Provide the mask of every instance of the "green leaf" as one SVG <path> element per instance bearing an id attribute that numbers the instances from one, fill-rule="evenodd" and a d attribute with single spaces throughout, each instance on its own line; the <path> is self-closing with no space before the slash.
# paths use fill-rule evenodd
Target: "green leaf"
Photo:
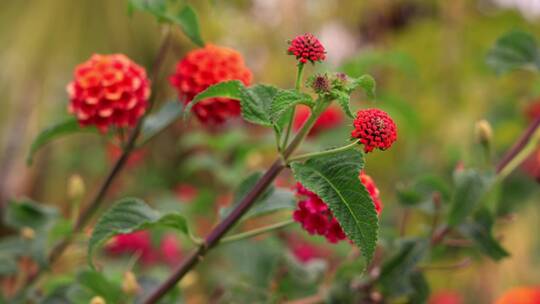
<path id="1" fill-rule="evenodd" d="M 475 210 L 486 191 L 489 183 L 481 174 L 474 170 L 468 169 L 456 173 L 454 178 L 455 182 L 455 190 L 453 196 L 452 203 L 448 219 L 448 224 L 451 226 L 456 226 L 462 222 Z"/>
<path id="2" fill-rule="evenodd" d="M 408 303 L 413 304 L 420 304 L 427 303 L 430 293 L 430 287 L 428 282 L 424 274 L 420 271 L 416 271 L 411 274 L 410 279 L 411 286 L 413 290 L 413 292 L 409 299 Z"/>
<path id="3" fill-rule="evenodd" d="M 241 81 L 236 80 L 227 81 L 218 83 L 209 87 L 195 96 L 186 106 L 184 113 L 188 115 L 194 105 L 201 101 L 205 99 L 219 97 L 223 97 L 240 100 L 242 96 L 241 95 L 241 91 L 245 88 Z"/>
<path id="4" fill-rule="evenodd" d="M 499 74 L 514 70 L 520 68 L 526 68 L 531 67 L 537 70 L 540 63 L 540 58 L 536 40 L 533 36 L 525 32 L 519 31 L 513 31 L 504 35 L 498 39 L 492 49 L 488 52 L 486 60 L 488 65 L 492 68 Z"/>
<path id="5" fill-rule="evenodd" d="M 49 127 L 43 130 L 34 140 L 31 145 L 29 153 L 26 160 L 27 165 L 31 165 L 33 161 L 33 157 L 38 150 L 46 144 L 53 140 L 69 134 L 80 132 L 94 132 L 97 130 L 93 127 L 80 127 L 78 122 L 76 118 L 70 116 L 70 118 Z"/>
<path id="6" fill-rule="evenodd" d="M 193 8 L 189 5 L 187 5 L 175 16 L 171 17 L 173 21 L 181 27 L 186 36 L 190 38 L 192 42 L 202 47 L 204 46 L 204 42 L 200 34 L 198 19 L 197 15 Z"/>
<path id="7" fill-rule="evenodd" d="M 252 123 L 267 126 L 273 126 L 271 111 L 272 102 L 278 91 L 278 89 L 270 85 L 258 84 L 241 91 L 241 96 L 240 100 L 242 109 L 242 115 L 245 120 Z"/>
<path id="8" fill-rule="evenodd" d="M 426 254 L 429 247 L 429 242 L 426 240 L 419 240 L 414 239 L 403 241 L 398 253 L 391 257 L 388 261 L 384 263 L 381 270 L 380 281 L 382 288 L 384 294 L 390 297 L 396 297 L 410 294 L 414 292 L 411 276 L 415 270 L 417 265 L 423 258 Z"/>
<path id="9" fill-rule="evenodd" d="M 96 271 L 89 270 L 79 273 L 78 278 L 77 278 L 80 284 L 88 289 L 93 293 L 104 298 L 107 303 L 120 303 L 122 299 L 123 295 L 122 291 L 119 285 L 115 283 L 110 281 L 101 273 Z"/>
<path id="10" fill-rule="evenodd" d="M 168 102 L 161 107 L 156 113 L 150 115 L 145 119 L 143 123 L 141 132 L 142 142 L 145 142 L 159 133 L 172 124 L 175 120 L 181 116 L 183 108 L 183 104 L 177 100 Z"/>
<path id="11" fill-rule="evenodd" d="M 259 198 L 246 214 L 241 218 L 244 220 L 255 217 L 278 211 L 287 210 L 293 210 L 296 206 L 294 194 L 292 191 L 283 189 L 277 189 L 271 185 Z M 230 213 L 254 187 L 256 183 L 262 176 L 262 172 L 257 172 L 247 177 L 240 185 L 239 185 L 234 197 L 233 204 L 229 207 L 220 209 L 220 217 L 224 218 L 230 214 Z"/>
<path id="12" fill-rule="evenodd" d="M 290 109 L 295 106 L 299 104 L 303 104 L 307 105 L 311 107 L 315 105 L 310 95 L 294 90 L 279 90 L 272 100 L 270 112 L 272 122 L 277 123 L 284 114 Z"/>
<path id="13" fill-rule="evenodd" d="M 39 230 L 43 229 L 51 223 L 55 219 L 58 217 L 58 210 L 30 200 L 24 200 L 20 201 L 10 201 L 5 214 L 4 223 L 14 228 L 19 229 L 26 227 L 29 227 L 35 230 Z"/>
<path id="14" fill-rule="evenodd" d="M 371 76 L 367 74 L 366 74 L 357 78 L 353 78 L 349 87 L 351 91 L 357 88 L 357 87 L 361 87 L 364 91 L 366 94 L 368 98 L 373 99 L 375 98 L 376 84 L 375 79 Z"/>
<path id="15" fill-rule="evenodd" d="M 93 263 L 92 259 L 95 249 L 114 235 L 130 233 L 139 230 L 156 227 L 168 227 L 176 229 L 189 235 L 189 231 L 186 219 L 182 215 L 175 213 L 162 214 L 148 206 L 145 202 L 136 198 L 124 198 L 116 203 L 108 210 L 104 213 L 95 226 L 90 239 L 88 247 L 88 260 L 91 267 L 93 267 Z"/>
<path id="16" fill-rule="evenodd" d="M 337 101 L 343 110 L 346 114 L 348 116 L 351 118 L 355 118 L 350 108 L 350 94 L 346 93 L 345 92 L 336 90 L 333 93 Z"/>
<path id="17" fill-rule="evenodd" d="M 2 254 L 0 256 L 0 277 L 4 276 L 8 276 L 16 273 L 18 269 L 17 262 L 16 258 L 10 255 L 6 255 Z"/>
<path id="18" fill-rule="evenodd" d="M 479 250 L 491 258 L 496 261 L 509 256 L 509 254 L 492 235 L 493 217 L 487 208 L 482 208 L 476 212 L 472 220 L 466 222 L 459 227 L 459 231 L 464 235 L 471 239 Z"/>
<path id="19" fill-rule="evenodd" d="M 343 152 L 310 159 L 304 163 L 294 162 L 291 165 L 296 180 L 300 182 L 311 191 L 317 194 L 330 208 L 346 234 L 361 250 L 368 263 L 372 258 L 377 241 L 378 227 L 378 219 L 372 199 L 359 180 L 358 175 L 364 164 L 362 153 L 354 150 L 349 150 Z"/>

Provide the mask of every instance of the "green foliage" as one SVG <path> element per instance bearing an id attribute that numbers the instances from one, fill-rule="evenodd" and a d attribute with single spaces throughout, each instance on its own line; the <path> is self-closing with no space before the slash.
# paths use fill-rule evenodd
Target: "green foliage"
<path id="1" fill-rule="evenodd" d="M 363 90 L 370 99 L 374 99 L 376 95 L 376 84 L 375 79 L 371 76 L 366 74 L 361 76 L 357 78 L 353 78 L 349 79 L 350 83 L 347 87 L 348 90 L 352 91 L 359 87 L 363 89 Z"/>
<path id="2" fill-rule="evenodd" d="M 343 152 L 310 159 L 304 163 L 294 162 L 291 165 L 296 180 L 302 183 L 306 188 L 315 193 L 325 202 L 326 202 L 346 234 L 355 244 L 361 248 L 363 255 L 369 263 L 373 255 L 377 240 L 378 219 L 372 199 L 358 178 L 360 170 L 364 167 L 363 153 L 353 150 L 348 150 Z"/>
<path id="3" fill-rule="evenodd" d="M 35 230 L 43 229 L 50 225 L 58 216 L 58 211 L 54 208 L 48 207 L 40 203 L 25 199 L 20 201 L 10 201 L 7 207 L 4 220 L 4 223 L 14 228 L 20 229 L 25 227 L 29 227 Z"/>
<path id="4" fill-rule="evenodd" d="M 138 230 L 157 227 L 168 227 L 173 228 L 186 234 L 189 234 L 188 226 L 184 217 L 177 213 L 171 213 L 163 214 L 149 207 L 146 203 L 139 199 L 135 198 L 124 198 L 117 202 L 100 217 L 93 230 L 92 235 L 89 241 L 88 250 L 88 259 L 89 263 L 93 268 L 93 255 L 96 248 L 114 235 L 130 233 Z"/>
<path id="5" fill-rule="evenodd" d="M 189 115 L 193 106 L 199 102 L 205 99 L 219 97 L 223 97 L 240 100 L 241 96 L 241 91 L 245 88 L 241 81 L 235 80 L 231 81 L 226 81 L 218 83 L 214 85 L 210 86 L 203 91 L 198 94 L 189 102 L 185 108 L 185 115 Z"/>
<path id="6" fill-rule="evenodd" d="M 482 208 L 475 213 L 473 218 L 459 226 L 459 231 L 473 241 L 476 247 L 482 252 L 491 258 L 497 261 L 510 255 L 501 245 L 497 239 L 492 234 L 492 229 L 494 222 L 493 216 L 492 215 L 487 208 Z"/>
<path id="7" fill-rule="evenodd" d="M 417 265 L 425 256 L 429 247 L 429 240 L 421 239 L 412 239 L 403 241 L 398 252 L 383 264 L 379 281 L 382 287 L 383 293 L 390 297 L 410 296 L 412 295 L 419 296 L 426 291 L 421 290 L 426 288 L 419 281 L 416 272 Z M 417 295 L 419 291 L 421 294 Z"/>
<path id="8" fill-rule="evenodd" d="M 418 271 L 414 271 L 410 277 L 410 281 L 413 292 L 409 298 L 408 303 L 413 304 L 418 304 L 427 303 L 430 293 L 430 287 L 428 282 L 425 276 L 422 272 Z"/>
<path id="9" fill-rule="evenodd" d="M 241 218 L 244 220 L 255 217 L 278 211 L 291 210 L 295 208 L 296 204 L 293 192 L 285 189 L 277 189 L 273 186 L 270 186 L 256 201 L 246 214 Z M 244 180 L 241 183 L 235 193 L 234 202 L 231 206 L 220 210 L 220 215 L 223 219 L 235 208 L 255 185 L 262 175 L 262 172 L 256 172 L 249 176 Z"/>
<path id="10" fill-rule="evenodd" d="M 488 177 L 482 175 L 477 171 L 471 169 L 467 169 L 454 173 L 455 190 L 452 199 L 452 203 L 448 218 L 448 224 L 451 226 L 456 226 L 462 222 L 474 211 L 481 201 L 489 187 L 491 183 Z"/>
<path id="11" fill-rule="evenodd" d="M 204 46 L 204 42 L 201 37 L 197 15 L 193 8 L 189 5 L 183 5 L 180 9 L 179 7 L 183 1 L 173 0 L 154 0 L 150 1 L 144 0 L 129 0 L 128 4 L 128 8 L 130 15 L 134 9 L 150 13 L 160 22 L 170 22 L 179 26 L 187 37 L 194 43 L 200 46 Z"/>
<path id="12" fill-rule="evenodd" d="M 107 303 L 120 303 L 124 295 L 119 285 L 112 282 L 105 277 L 102 273 L 96 271 L 90 270 L 82 271 L 77 277 L 78 282 L 85 288 L 92 292 L 95 295 L 103 297 Z"/>
<path id="13" fill-rule="evenodd" d="M 400 185 L 397 188 L 397 198 L 402 205 L 412 207 L 410 206 L 426 205 L 433 206 L 433 196 L 435 193 L 439 193 L 443 202 L 449 200 L 451 196 L 451 191 L 450 187 L 446 182 L 446 181 L 439 177 L 434 175 L 425 175 L 413 180 L 410 184 Z"/>
<path id="14" fill-rule="evenodd" d="M 303 104 L 313 108 L 314 103 L 310 95 L 294 90 L 287 90 L 279 89 L 278 93 L 275 96 L 272 101 L 270 110 L 271 120 L 276 125 L 279 121 L 288 110 L 299 104 Z"/>
<path id="15" fill-rule="evenodd" d="M 540 66 L 540 54 L 538 48 L 536 39 L 530 34 L 517 30 L 508 33 L 499 38 L 487 55 L 487 64 L 493 68 L 499 74 L 522 68 L 531 68 L 537 71 Z"/>
<path id="16" fill-rule="evenodd" d="M 39 149 L 51 141 L 66 135 L 81 132 L 94 132 L 97 130 L 93 127 L 80 127 L 78 122 L 76 118 L 72 117 L 67 119 L 49 127 L 40 132 L 36 138 L 32 142 L 29 153 L 26 160 L 27 165 L 31 165 L 35 154 Z"/>
<path id="17" fill-rule="evenodd" d="M 169 126 L 181 116 L 183 108 L 183 104 L 177 100 L 173 100 L 164 104 L 157 112 L 150 115 L 145 119 L 142 126 L 141 133 L 142 140 L 144 143 L 161 132 Z"/>
<path id="18" fill-rule="evenodd" d="M 265 126 L 273 126 L 271 110 L 272 102 L 278 91 L 277 87 L 263 84 L 258 84 L 241 91 L 240 94 L 241 96 L 240 101 L 242 109 L 242 115 L 245 120 L 253 123 Z"/>

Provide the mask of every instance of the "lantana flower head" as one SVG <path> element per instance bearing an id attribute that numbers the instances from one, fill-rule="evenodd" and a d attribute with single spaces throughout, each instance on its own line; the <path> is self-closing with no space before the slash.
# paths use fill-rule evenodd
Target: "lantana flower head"
<path id="1" fill-rule="evenodd" d="M 397 128 L 391 117 L 385 112 L 378 109 L 359 110 L 353 123 L 354 129 L 351 133 L 352 137 L 360 140 L 360 143 L 364 145 L 364 152 L 368 153 L 372 151 L 376 148 L 383 150 L 390 148 L 393 143 L 397 140 Z"/>
<path id="2" fill-rule="evenodd" d="M 150 95 L 150 82 L 147 77 L 145 69 L 136 64 L 123 54 L 104 55 L 95 54 L 87 61 L 77 66 L 74 72 L 74 79 L 66 86 L 70 101 L 68 108 L 69 112 L 75 115 L 82 126 L 94 125 L 102 132 L 106 132 L 109 127 L 123 128 L 128 127 L 134 127 L 138 121 L 144 114 L 148 106 L 148 99 Z"/>
<path id="3" fill-rule="evenodd" d="M 306 32 L 306 34 L 297 36 L 289 43 L 288 54 L 295 56 L 299 63 L 304 64 L 309 61 L 313 63 L 323 61 L 326 59 L 326 52 L 324 47 L 318 39 L 312 34 Z"/>
<path id="4" fill-rule="evenodd" d="M 199 93 L 203 91 L 210 86 L 225 81 L 234 80 L 238 80 L 247 86 L 251 84 L 252 80 L 252 73 L 245 64 L 242 55 L 236 51 L 229 48 L 209 44 L 202 48 L 197 49 L 190 52 L 181 60 L 177 64 L 175 73 L 170 78 L 171 85 L 175 87 L 179 95 L 180 100 L 187 104 Z M 238 100 L 227 98 L 208 98 L 197 103 L 192 109 L 197 118 L 202 122 L 214 125 L 224 123 L 227 118 L 236 117 L 240 115 L 241 111 L 240 104 Z"/>

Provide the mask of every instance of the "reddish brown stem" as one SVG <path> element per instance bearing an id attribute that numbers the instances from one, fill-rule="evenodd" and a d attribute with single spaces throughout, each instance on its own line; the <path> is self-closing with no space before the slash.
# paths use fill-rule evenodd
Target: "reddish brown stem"
<path id="1" fill-rule="evenodd" d="M 504 167 L 525 147 L 533 135 L 536 130 L 540 125 L 540 117 L 531 122 L 527 128 L 521 136 L 511 148 L 503 157 L 499 162 L 496 167 L 496 171 L 497 173 L 501 172 Z"/>

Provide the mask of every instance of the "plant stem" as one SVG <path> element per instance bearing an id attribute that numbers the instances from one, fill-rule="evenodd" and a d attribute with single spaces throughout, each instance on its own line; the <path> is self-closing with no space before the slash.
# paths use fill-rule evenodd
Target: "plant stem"
<path id="1" fill-rule="evenodd" d="M 205 239 L 203 243 L 196 248 L 192 253 L 185 258 L 183 262 L 174 269 L 171 275 L 152 292 L 142 303 L 149 304 L 155 303 L 160 299 L 181 279 L 193 268 L 198 264 L 211 249 L 217 245 L 224 236 L 240 219 L 253 205 L 260 196 L 273 182 L 280 172 L 284 169 L 287 159 L 302 142 L 312 127 L 321 112 L 328 106 L 330 102 L 321 99 L 302 128 L 289 145 L 283 152 L 282 158 L 277 158 L 272 165 L 258 181 L 232 212 L 213 229 Z"/>
<path id="2" fill-rule="evenodd" d="M 134 150 L 136 141 L 141 131 L 142 125 L 146 116 L 150 111 L 153 102 L 151 101 L 145 115 L 140 119 L 135 127 L 132 131 L 124 147 L 121 155 L 116 161 L 104 180 L 101 184 L 97 192 L 88 205 L 80 214 L 74 225 L 72 232 L 53 247 L 47 258 L 48 266 L 51 267 L 59 258 L 72 241 L 75 235 L 83 230 L 83 229 L 100 207 L 107 193 L 113 182 L 120 172 L 126 163 L 132 151 Z M 159 71 L 164 59 L 165 54 L 170 42 L 171 32 L 167 31 L 163 39 L 156 57 L 150 78 L 153 82 L 158 77 Z M 23 289 L 19 293 L 24 292 L 27 288 L 31 287 L 44 272 L 45 268 L 41 266 L 36 273 L 26 279 Z"/>
<path id="3" fill-rule="evenodd" d="M 340 152 L 342 152 L 353 148 L 356 147 L 359 141 L 357 140 L 347 145 L 336 148 L 323 151 L 308 153 L 292 157 L 287 160 L 290 162 L 303 160 L 314 157 L 318 157 L 333 154 Z"/>
<path id="4" fill-rule="evenodd" d="M 289 122 L 288 123 L 287 128 L 283 142 L 281 146 L 281 147 L 285 148 L 287 146 L 295 116 L 295 107 L 293 107 L 290 112 Z M 298 63 L 297 75 L 295 85 L 295 89 L 296 91 L 300 91 L 302 82 L 304 66 L 306 64 L 302 63 Z"/>
<path id="5" fill-rule="evenodd" d="M 498 170 L 497 175 L 497 180 L 500 181 L 504 179 L 520 165 L 531 153 L 535 151 L 537 147 L 540 140 L 540 128 L 537 127 L 530 133 L 530 136 L 527 136 L 527 141 L 523 147 L 518 151 L 516 151 L 510 159 Z"/>
<path id="6" fill-rule="evenodd" d="M 540 116 L 531 123 L 522 135 L 496 166 L 497 173 L 503 170 L 507 165 L 523 148 L 528 143 L 535 132 L 540 126 Z"/>
<path id="7" fill-rule="evenodd" d="M 244 232 L 233 235 L 228 237 L 224 237 L 220 242 L 220 244 L 232 242 L 248 238 L 269 232 L 275 230 L 283 228 L 295 222 L 291 219 L 284 221 L 265 226 Z"/>

